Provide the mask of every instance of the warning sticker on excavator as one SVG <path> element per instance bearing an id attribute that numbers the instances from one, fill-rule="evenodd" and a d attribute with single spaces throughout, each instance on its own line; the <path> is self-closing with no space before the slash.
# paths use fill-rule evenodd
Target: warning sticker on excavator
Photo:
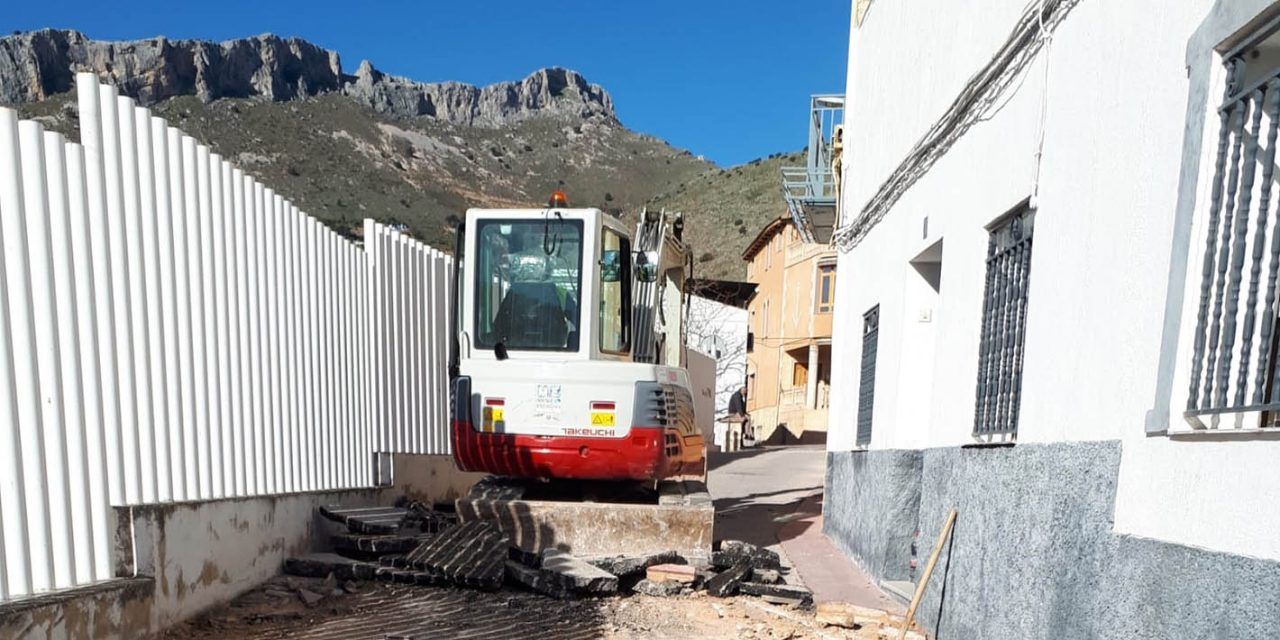
<path id="1" fill-rule="evenodd" d="M 593 411 L 591 414 L 591 418 L 592 426 L 615 426 L 615 414 L 612 412 L 607 412 Z"/>

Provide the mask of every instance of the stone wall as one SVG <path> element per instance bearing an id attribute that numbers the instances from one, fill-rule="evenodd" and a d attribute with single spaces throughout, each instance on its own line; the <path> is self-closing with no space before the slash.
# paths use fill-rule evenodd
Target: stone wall
<path id="1" fill-rule="evenodd" d="M 922 567 L 950 508 L 959 513 L 950 543 L 945 546 L 918 613 L 919 622 L 942 638 L 1026 639 L 1115 638 L 1162 640 L 1170 638 L 1275 638 L 1280 631 L 1280 563 L 1215 552 L 1112 533 L 1112 523 L 1121 447 L 1118 441 L 1078 443 L 1030 444 L 993 448 L 941 448 L 918 451 L 879 450 L 829 453 L 825 519 L 826 533 L 878 579 L 901 580 L 911 551 L 902 545 L 920 527 L 918 557 Z M 919 505 L 914 515 L 905 512 L 912 503 Z M 1182 517 L 1197 517 L 1190 507 Z"/>
<path id="2" fill-rule="evenodd" d="M 824 531 L 844 552 L 857 559 L 872 575 L 885 580 L 909 580 L 912 539 L 916 530 L 919 510 L 921 473 L 921 452 L 900 450 L 833 452 L 828 454 L 824 511 Z"/>

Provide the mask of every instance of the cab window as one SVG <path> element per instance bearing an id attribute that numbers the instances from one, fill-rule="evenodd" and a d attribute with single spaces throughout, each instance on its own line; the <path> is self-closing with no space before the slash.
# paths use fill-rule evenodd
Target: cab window
<path id="1" fill-rule="evenodd" d="M 630 290 L 630 258 L 629 241 L 615 232 L 604 228 L 601 238 L 599 326 L 600 330 L 599 348 L 602 352 L 615 353 L 625 353 L 629 352 Z"/>
<path id="2" fill-rule="evenodd" d="M 501 343 L 509 350 L 575 351 L 579 348 L 582 239 L 582 220 L 482 220 L 476 225 L 475 330 L 477 348 L 490 349 Z"/>

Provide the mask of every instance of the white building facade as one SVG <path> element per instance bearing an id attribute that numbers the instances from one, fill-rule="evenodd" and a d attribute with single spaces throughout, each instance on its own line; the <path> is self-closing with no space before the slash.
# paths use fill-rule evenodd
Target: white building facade
<path id="1" fill-rule="evenodd" d="M 856 2 L 850 40 L 839 271 L 836 309 L 826 513 L 826 532 L 879 580 L 913 582 L 950 508 L 959 510 L 956 529 L 921 606 L 921 622 L 944 638 L 1280 638 L 1280 446 L 1276 302 L 1279 247 L 1276 148 L 1280 109 L 1280 6 L 1264 0 L 896 2 Z"/>

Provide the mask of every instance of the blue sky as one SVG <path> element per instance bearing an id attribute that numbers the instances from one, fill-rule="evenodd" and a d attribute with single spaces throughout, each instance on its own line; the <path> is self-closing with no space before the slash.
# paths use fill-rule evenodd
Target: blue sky
<path id="1" fill-rule="evenodd" d="M 619 0 L 352 2 L 281 0 L 190 2 L 55 1 L 10 3 L 0 14 L 0 33 L 49 27 L 78 29 L 93 38 L 120 40 L 156 36 L 221 40 L 266 32 L 302 37 L 339 52 L 348 73 L 367 57 L 382 71 L 423 81 L 456 80 L 477 84 L 521 78 L 541 66 L 563 66 L 577 70 L 612 93 L 621 120 L 630 128 L 660 137 L 724 166 L 773 153 L 798 149 L 805 144 L 808 95 L 844 90 L 850 0 Z"/>

